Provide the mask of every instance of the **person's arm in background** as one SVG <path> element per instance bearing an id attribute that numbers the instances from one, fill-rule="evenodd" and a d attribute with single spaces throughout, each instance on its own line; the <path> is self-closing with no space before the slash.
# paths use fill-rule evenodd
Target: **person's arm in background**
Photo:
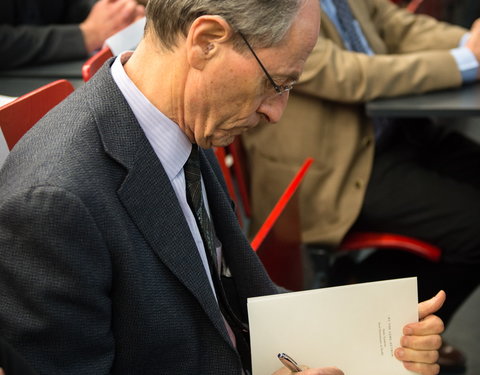
<path id="1" fill-rule="evenodd" d="M 138 4 L 137 0 L 99 0 L 93 7 L 88 17 L 80 25 L 83 35 L 87 51 L 90 53 L 97 49 L 101 48 L 105 40 L 109 37 L 127 26 L 144 15 L 144 6 Z"/>
<path id="2" fill-rule="evenodd" d="M 464 76 L 464 81 L 472 81 L 476 79 L 480 79 L 480 67 L 479 69 L 480 61 L 480 19 L 477 19 L 472 26 L 471 31 L 466 40 L 464 46 L 464 48 L 468 49 L 474 56 L 468 59 L 467 57 L 461 62 L 465 61 Z"/>
<path id="3" fill-rule="evenodd" d="M 392 97 L 460 86 L 463 82 L 463 77 L 451 50 L 459 45 L 460 41 L 468 30 L 437 21 L 430 17 L 411 14 L 386 1 L 366 0 L 370 21 L 369 25 L 360 24 L 366 28 L 374 28 L 381 37 L 386 49 L 384 54 L 367 55 L 348 51 L 330 40 L 325 33 L 326 29 L 323 24 L 319 40 L 305 67 L 301 80 L 304 84 L 296 86 L 295 90 L 324 99 L 340 102 L 353 103 L 361 103 L 380 97 Z"/>
<path id="4" fill-rule="evenodd" d="M 49 63 L 86 58 L 88 54 L 101 47 L 105 39 L 127 26 L 135 20 L 144 15 L 144 7 L 139 5 L 135 0 L 99 0 L 91 9 L 87 17 L 76 21 L 74 15 L 85 14 L 83 5 L 82 12 L 78 11 L 80 5 L 78 1 L 72 9 L 67 9 L 65 20 L 47 25 L 22 25 L 0 24 L 0 52 L 2 56 L 0 60 L 0 69 L 8 69 L 27 65 Z"/>

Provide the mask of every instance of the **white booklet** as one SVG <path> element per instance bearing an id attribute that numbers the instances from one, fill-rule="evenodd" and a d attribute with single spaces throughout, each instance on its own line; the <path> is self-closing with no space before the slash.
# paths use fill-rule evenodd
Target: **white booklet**
<path id="1" fill-rule="evenodd" d="M 110 49 L 115 57 L 122 52 L 128 50 L 135 50 L 137 46 L 140 42 L 142 38 L 144 33 L 144 29 L 146 21 L 145 17 L 143 17 L 107 39 L 105 43 Z"/>
<path id="2" fill-rule="evenodd" d="M 277 353 L 285 353 L 295 359 L 297 363 L 311 367 L 337 366 L 347 375 L 404 375 L 413 373 L 405 369 L 402 363 L 394 357 L 394 350 L 399 347 L 403 328 L 406 324 L 418 321 L 417 278 L 399 279 L 334 287 L 253 298 L 248 298 L 248 309 L 251 343 L 253 375 L 270 375 L 283 366 L 277 358 Z"/>

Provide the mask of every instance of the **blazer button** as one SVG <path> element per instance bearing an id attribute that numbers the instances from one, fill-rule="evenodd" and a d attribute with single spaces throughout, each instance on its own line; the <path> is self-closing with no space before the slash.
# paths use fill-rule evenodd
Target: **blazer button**
<path id="1" fill-rule="evenodd" d="M 369 147 L 371 146 L 373 141 L 372 138 L 373 137 L 368 136 L 363 138 L 363 143 L 365 147 Z"/>
<path id="2" fill-rule="evenodd" d="M 358 178 L 355 182 L 355 186 L 357 189 L 361 189 L 364 185 L 364 184 L 363 180 L 359 179 Z"/>

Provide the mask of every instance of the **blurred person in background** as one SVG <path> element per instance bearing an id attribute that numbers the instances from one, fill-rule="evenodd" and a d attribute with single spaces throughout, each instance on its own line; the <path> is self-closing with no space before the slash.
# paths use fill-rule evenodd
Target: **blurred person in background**
<path id="1" fill-rule="evenodd" d="M 0 69 L 6 69 L 18 67 L 86 58 L 94 51 L 101 48 L 106 39 L 144 15 L 144 6 L 133 0 L 101 0 L 92 3 L 92 0 L 1 0 L 0 5 L 0 52 L 2 56 L 0 60 Z"/>
<path id="2" fill-rule="evenodd" d="M 317 45 L 307 61 L 299 83 L 291 93 L 290 101 L 280 122 L 276 124 L 263 124 L 242 135 L 249 159 L 253 211 L 252 234 L 258 229 L 286 185 L 306 157 L 312 157 L 316 160 L 302 184 L 300 201 L 303 242 L 336 247 L 352 227 L 375 232 L 390 232 L 415 237 L 439 246 L 442 250 L 441 264 L 422 263 L 418 268 L 410 260 L 400 266 L 390 252 L 377 252 L 388 261 L 369 269 L 369 276 L 381 278 L 419 275 L 420 296 L 444 288 L 450 297 L 440 315 L 447 322 L 459 306 L 478 285 L 478 269 L 480 262 L 480 234 L 478 230 L 480 219 L 480 146 L 457 132 L 448 132 L 425 119 L 405 119 L 397 121 L 369 118 L 365 111 L 365 103 L 376 98 L 398 96 L 456 87 L 478 80 L 480 53 L 480 21 L 476 22 L 471 30 L 440 22 L 428 16 L 412 14 L 387 0 L 321 0 L 323 16 Z M 455 350 L 455 363 L 464 364 L 464 358 Z M 443 353 L 447 356 L 452 351 L 448 347 Z M 447 269 L 448 278 L 439 270 Z"/>

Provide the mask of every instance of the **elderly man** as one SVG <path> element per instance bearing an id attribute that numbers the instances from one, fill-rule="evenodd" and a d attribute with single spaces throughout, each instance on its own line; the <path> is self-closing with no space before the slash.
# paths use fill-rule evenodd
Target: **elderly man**
<path id="1" fill-rule="evenodd" d="M 250 247 L 237 222 L 212 151 L 203 148 L 227 145 L 238 135 L 263 120 L 278 121 L 286 105 L 289 90 L 302 72 L 303 66 L 316 41 L 319 27 L 318 0 L 150 0 L 147 7 L 146 35 L 134 53 L 125 53 L 106 64 L 95 77 L 42 119 L 13 149 L 0 174 L 0 291 L 0 328 L 3 335 L 41 374 L 235 374 L 250 373 L 246 298 L 278 292 Z M 446 295 L 442 293 L 419 307 L 420 322 L 408 325 L 396 354 L 406 367 L 423 374 L 437 373 L 436 359 L 443 323 L 433 314 L 441 305 Z M 308 369 L 304 374 L 343 374 L 338 368 Z"/>

